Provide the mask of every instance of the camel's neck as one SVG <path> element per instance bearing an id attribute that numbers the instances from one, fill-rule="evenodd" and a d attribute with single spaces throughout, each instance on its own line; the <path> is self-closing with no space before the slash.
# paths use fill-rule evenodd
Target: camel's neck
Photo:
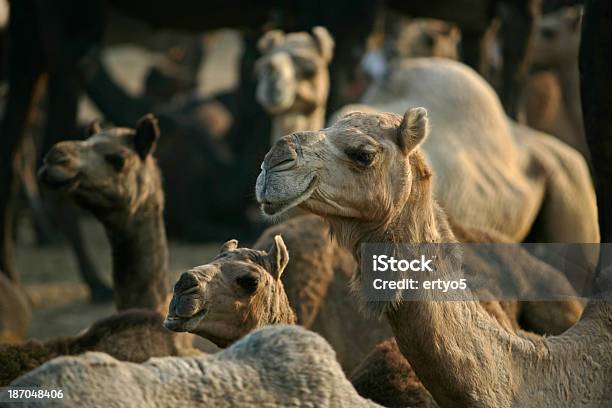
<path id="1" fill-rule="evenodd" d="M 401 301 L 401 293 L 396 297 L 397 301 L 384 304 L 382 311 L 386 316 L 393 330 L 402 354 L 408 359 L 419 377 L 434 396 L 438 402 L 462 405 L 478 405 L 484 402 L 476 399 L 488 384 L 501 384 L 495 381 L 511 367 L 497 361 L 503 352 L 511 347 L 509 334 L 491 319 L 477 301 L 432 301 L 434 294 L 425 290 L 419 290 L 410 297 L 420 301 Z M 356 259 L 360 259 L 361 243 L 386 243 L 396 245 L 422 243 L 452 243 L 456 242 L 443 212 L 432 197 L 432 187 L 426 166 L 418 156 L 412 166 L 414 179 L 410 195 L 399 205 L 400 209 L 396 214 L 391 214 L 377 225 L 362 227 L 360 233 L 348 232 L 359 228 L 356 221 L 331 220 L 331 227 L 341 243 L 352 249 Z M 436 263 L 436 272 L 432 279 L 455 280 L 462 277 L 461 272 L 447 265 Z M 492 399 L 486 402 L 491 406 L 508 406 L 507 401 Z M 369 302 L 367 306 L 377 312 L 381 311 L 381 302 Z M 490 394 L 493 399 L 496 395 L 496 390 L 492 389 Z M 354 225 L 341 225 L 350 221 Z"/>
<path id="2" fill-rule="evenodd" d="M 557 73 L 561 88 L 563 101 L 567 109 L 573 124 L 577 126 L 577 131 L 582 131 L 582 115 L 580 103 L 580 94 L 579 71 L 578 63 L 576 58 L 576 61 L 569 62 L 557 68 Z"/>
<path id="3" fill-rule="evenodd" d="M 301 112 L 290 112 L 272 116 L 272 128 L 271 143 L 272 145 L 281 138 L 286 135 L 296 132 L 310 130 L 317 130 L 324 127 L 325 117 L 325 105 L 316 107 L 313 111 L 308 114 Z"/>
<path id="4" fill-rule="evenodd" d="M 106 231 L 112 247 L 113 263 L 113 276 L 117 308 L 121 310 L 132 308 L 145 308 L 162 311 L 165 306 L 165 302 L 170 290 L 167 279 L 168 259 L 168 253 L 165 229 L 162 213 L 163 207 L 158 197 L 151 197 L 150 201 L 145 203 L 132 215 L 123 214 L 113 218 L 112 222 L 105 222 Z"/>

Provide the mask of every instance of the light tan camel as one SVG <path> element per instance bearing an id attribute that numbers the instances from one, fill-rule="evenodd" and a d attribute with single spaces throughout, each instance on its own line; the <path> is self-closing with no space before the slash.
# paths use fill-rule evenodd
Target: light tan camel
<path id="1" fill-rule="evenodd" d="M 562 335 L 546 337 L 516 335 L 489 316 L 478 301 L 432 301 L 432 292 L 414 291 L 416 301 L 404 301 L 402 291 L 397 290 L 391 302 L 360 302 L 371 314 L 385 316 L 391 325 L 401 351 L 408 360 L 423 383 L 441 406 L 599 406 L 612 404 L 612 391 L 609 380 L 612 369 L 612 302 L 591 300 L 577 324 Z M 404 115 L 352 113 L 326 129 L 287 136 L 277 143 L 266 156 L 256 187 L 257 197 L 265 214 L 276 215 L 296 206 L 324 217 L 329 223 L 334 236 L 359 259 L 361 244 L 367 242 L 396 243 L 456 243 L 443 211 L 433 196 L 432 171 L 420 149 L 428 133 L 427 111 L 423 108 L 413 108 Z M 463 275 L 447 257 L 441 255 L 435 275 L 443 280 L 455 280 Z M 435 291 L 436 299 L 445 299 L 441 292 Z"/>
<path id="2" fill-rule="evenodd" d="M 429 137 L 422 150 L 436 175 L 435 197 L 452 219 L 464 225 L 498 232 L 515 241 L 528 240 L 548 242 L 599 242 L 595 195 L 586 162 L 579 153 L 553 137 L 515 123 L 506 116 L 495 92 L 477 73 L 461 63 L 446 59 L 418 58 L 399 62 L 391 68 L 384 81 L 374 83 L 361 101 L 366 105 L 350 105 L 339 111 L 330 123 L 353 111 L 403 113 L 409 106 L 423 106 L 428 109 L 434 124 Z"/>
<path id="3" fill-rule="evenodd" d="M 534 39 L 533 50 L 533 65 L 547 71 L 531 75 L 527 92 L 527 112 L 528 124 L 540 130 L 553 134 L 588 157 L 583 126 L 579 81 L 578 54 L 580 41 L 581 21 L 582 10 L 580 6 L 564 8 L 542 16 Z"/>
<path id="4" fill-rule="evenodd" d="M 276 236 L 273 244 L 268 252 L 239 247 L 237 240 L 231 240 L 225 243 L 213 261 L 183 273 L 174 288 L 174 293 L 164 325 L 170 330 L 197 334 L 211 341 L 220 347 L 226 347 L 238 340 L 256 328 L 272 324 L 293 324 L 297 321 L 285 293 L 281 278 L 289 260 L 289 254 L 281 236 Z"/>
<path id="5" fill-rule="evenodd" d="M 302 406 L 321 407 L 381 407 L 359 396 L 342 371 L 329 344 L 319 336 L 298 326 L 275 325 L 262 328 L 246 336 L 222 352 L 205 357 L 179 358 L 175 357 L 153 358 L 142 364 L 122 362 L 102 353 L 90 353 L 76 357 L 61 357 L 14 381 L 10 387 L 36 387 L 62 389 L 72 405 L 100 408 L 112 406 L 161 407 L 246 407 L 273 406 L 290 407 Z M 45 406 L 62 407 L 66 405 L 66 399 L 45 400 Z M 25 402 L 23 406 L 38 406 L 38 403 Z"/>
<path id="6" fill-rule="evenodd" d="M 68 141 L 57 143 L 45 157 L 40 173 L 41 181 L 49 188 L 63 191 L 72 197 L 78 205 L 90 211 L 104 226 L 112 247 L 113 259 L 113 279 L 117 309 L 146 308 L 165 313 L 170 292 L 167 273 L 168 252 L 163 217 L 164 198 L 159 171 L 153 155 L 159 135 L 157 120 L 151 115 L 147 115 L 138 122 L 135 130 L 126 128 L 113 128 L 102 130 L 96 122 L 90 129 L 90 138 L 85 141 Z"/>
<path id="7" fill-rule="evenodd" d="M 328 67 L 333 55 L 334 42 L 328 31 L 322 27 L 314 27 L 311 33 L 301 32 L 286 34 L 279 30 L 268 31 L 259 41 L 258 46 L 262 55 L 256 63 L 256 69 L 258 80 L 256 95 L 258 101 L 272 116 L 272 144 L 284 135 L 295 131 L 320 128 L 324 126 L 326 105 L 329 91 L 329 76 Z"/>

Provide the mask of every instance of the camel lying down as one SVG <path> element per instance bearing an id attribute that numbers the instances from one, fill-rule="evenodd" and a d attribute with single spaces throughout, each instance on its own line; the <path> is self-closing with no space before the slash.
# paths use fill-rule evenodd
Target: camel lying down
<path id="1" fill-rule="evenodd" d="M 345 376 L 336 359 L 334 351 L 322 337 L 298 326 L 275 325 L 256 330 L 220 353 L 206 357 L 180 358 L 171 357 L 153 358 L 143 364 L 122 362 L 102 353 L 91 352 L 79 357 L 62 357 L 49 362 L 12 383 L 11 387 L 38 387 L 64 389 L 65 400 L 29 401 L 22 406 L 30 407 L 44 405 L 48 407 L 74 406 L 93 407 L 231 407 L 260 406 L 373 407 L 378 405 L 359 396 Z"/>

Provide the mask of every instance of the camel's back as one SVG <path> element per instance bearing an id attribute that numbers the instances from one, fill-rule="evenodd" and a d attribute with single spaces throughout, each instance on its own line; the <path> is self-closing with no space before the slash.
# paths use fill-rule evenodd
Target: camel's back
<path id="1" fill-rule="evenodd" d="M 402 61 L 391 69 L 387 78 L 372 86 L 364 97 L 363 102 L 380 111 L 387 111 L 402 114 L 410 107 L 422 106 L 428 109 L 431 127 L 429 136 L 423 148 L 428 161 L 434 170 L 436 197 L 451 216 L 466 225 L 490 229 L 516 239 L 525 234 L 537 212 L 534 198 L 539 194 L 524 176 L 525 159 L 512 131 L 509 121 L 495 92 L 486 81 L 470 68 L 460 62 L 435 58 L 417 58 Z"/>
<path id="2" fill-rule="evenodd" d="M 31 386 L 63 389 L 67 400 L 54 400 L 50 406 L 85 406 L 96 407 L 119 406 L 180 406 L 184 407 L 215 406 L 237 407 L 242 406 L 297 406 L 301 404 L 315 406 L 372 406 L 370 401 L 360 398 L 343 373 L 330 346 L 321 337 L 298 326 L 276 325 L 255 331 L 222 352 L 208 357 L 179 358 L 175 357 L 153 358 L 142 364 L 121 362 L 103 353 L 87 353 L 81 356 L 58 358 L 19 378 L 11 385 L 24 387 Z M 36 406 L 27 402 L 26 406 Z"/>

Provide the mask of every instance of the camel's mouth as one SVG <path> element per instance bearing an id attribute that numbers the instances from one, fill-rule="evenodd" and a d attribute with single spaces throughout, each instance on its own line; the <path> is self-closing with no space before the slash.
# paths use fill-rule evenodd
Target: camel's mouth
<path id="1" fill-rule="evenodd" d="M 38 172 L 38 176 L 41 182 L 49 189 L 61 191 L 73 191 L 79 186 L 79 175 L 75 172 L 57 165 L 50 165 L 44 164 Z"/>
<path id="2" fill-rule="evenodd" d="M 275 115 L 283 113 L 288 110 L 292 107 L 295 101 L 295 96 L 289 93 L 277 92 L 273 92 L 275 93 L 270 93 L 264 97 L 260 97 L 259 101 L 266 111 L 271 115 Z"/>
<path id="3" fill-rule="evenodd" d="M 190 317 L 181 317 L 174 315 L 168 315 L 163 323 L 164 327 L 171 331 L 180 332 L 192 332 L 200 323 L 203 319 L 208 313 L 208 308 L 205 307 Z"/>
<path id="4" fill-rule="evenodd" d="M 269 216 L 275 216 L 280 215 L 285 212 L 299 205 L 305 201 L 310 198 L 316 187 L 316 178 L 313 178 L 306 189 L 300 194 L 294 197 L 281 201 L 277 201 L 271 202 L 264 199 L 260 202 L 262 211 Z"/>

